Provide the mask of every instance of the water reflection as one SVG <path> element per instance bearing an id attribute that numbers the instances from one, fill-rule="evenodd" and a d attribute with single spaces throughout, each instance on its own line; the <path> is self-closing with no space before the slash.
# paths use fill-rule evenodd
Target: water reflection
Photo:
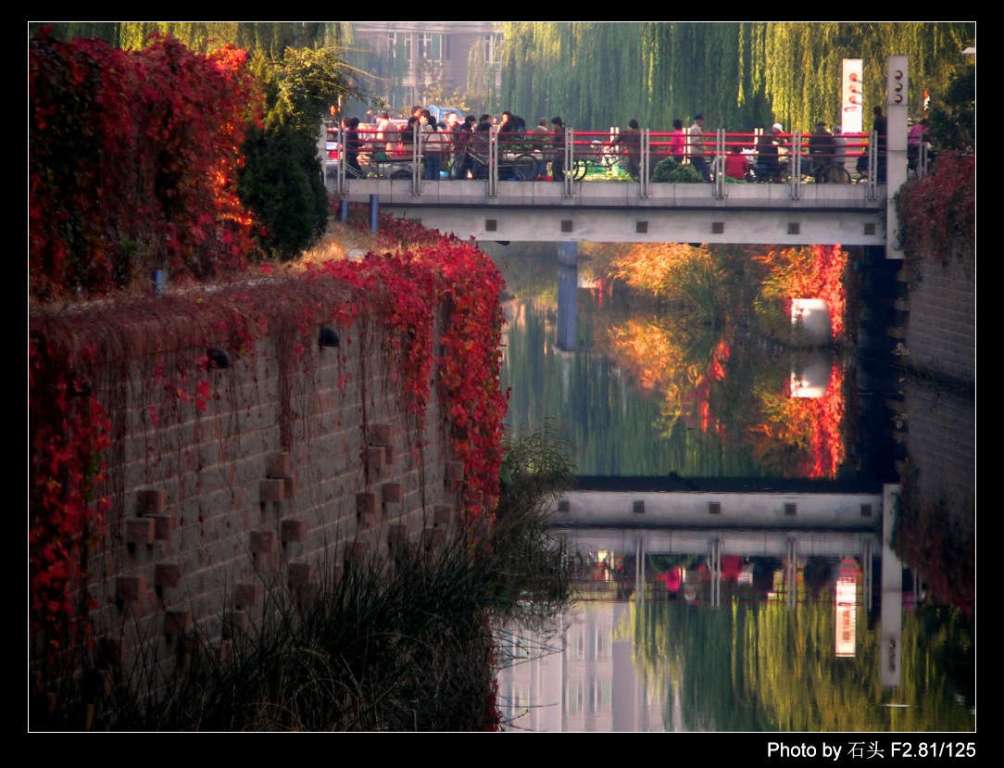
<path id="1" fill-rule="evenodd" d="M 968 691 L 957 690 L 959 659 L 972 658 L 970 628 L 955 615 L 915 610 L 910 578 L 894 609 L 903 614 L 900 638 L 902 673 L 897 687 L 885 687 L 881 676 L 884 599 L 870 584 L 882 567 L 878 537 L 870 532 L 780 534 L 773 544 L 763 532 L 707 531 L 565 531 L 579 562 L 575 605 L 540 633 L 516 632 L 507 639 L 515 662 L 499 674 L 500 705 L 509 727 L 536 730 L 698 731 L 759 730 L 778 731 L 973 730 Z"/>
<path id="2" fill-rule="evenodd" d="M 634 287 L 598 274 L 597 263 L 559 263 L 556 253 L 526 252 L 515 245 L 495 256 L 513 296 L 505 303 L 504 385 L 512 388 L 507 426 L 517 435 L 538 430 L 551 419 L 573 447 L 578 472 L 583 475 L 660 476 L 834 478 L 847 469 L 847 363 L 830 348 L 785 348 L 728 320 L 741 315 L 744 307 L 730 305 L 732 294 L 709 298 L 723 322 L 690 310 L 684 314 Z M 712 269 L 713 255 L 701 250 L 698 268 Z"/>
<path id="3" fill-rule="evenodd" d="M 513 662 L 499 674 L 500 704 L 511 728 L 538 730 L 777 730 L 782 731 L 973 730 L 973 623 L 957 612 L 924 606 L 915 575 L 905 572 L 890 545 L 892 503 L 883 498 L 883 536 L 865 525 L 853 530 L 699 530 L 623 527 L 619 520 L 564 532 L 579 563 L 576 602 L 545 631 L 516 632 L 505 641 Z M 571 446 L 578 474 L 624 478 L 836 478 L 874 485 L 892 481 L 886 358 L 876 367 L 846 342 L 863 327 L 846 315 L 848 254 L 837 247 L 761 250 L 680 246 L 583 246 L 576 260 L 556 247 L 515 245 L 492 253 L 508 284 L 502 377 L 512 390 L 507 427 L 518 436 L 555 422 Z"/>

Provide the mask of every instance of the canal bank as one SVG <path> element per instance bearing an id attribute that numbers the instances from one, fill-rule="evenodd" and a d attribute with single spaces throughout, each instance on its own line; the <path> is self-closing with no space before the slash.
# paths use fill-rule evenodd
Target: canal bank
<path id="1" fill-rule="evenodd" d="M 898 465 L 903 489 L 903 504 L 897 534 L 897 550 L 927 585 L 935 601 L 956 605 L 971 614 L 975 606 L 976 512 L 976 264 L 975 253 L 974 158 L 945 153 L 928 177 L 908 183 L 901 196 L 905 258 L 896 280 L 902 288 L 895 307 L 896 318 L 889 332 L 898 364 L 900 396 L 893 406 L 898 440 L 901 446 Z"/>

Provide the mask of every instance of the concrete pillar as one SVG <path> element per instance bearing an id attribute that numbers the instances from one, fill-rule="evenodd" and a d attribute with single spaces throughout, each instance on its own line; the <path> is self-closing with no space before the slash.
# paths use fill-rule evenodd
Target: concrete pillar
<path id="1" fill-rule="evenodd" d="M 900 486 L 896 484 L 883 485 L 882 519 L 882 538 L 880 624 L 879 655 L 880 680 L 883 687 L 898 687 L 901 681 L 902 589 L 903 565 L 892 548 L 892 533 L 899 504 Z"/>
<path id="2" fill-rule="evenodd" d="M 577 309 L 576 305 L 577 297 L 578 276 L 577 267 L 559 266 L 558 287 L 557 348 L 563 351 L 572 351 L 576 350 Z"/>
<path id="3" fill-rule="evenodd" d="M 907 121 L 909 109 L 908 60 L 906 56 L 890 56 L 887 63 L 887 149 L 886 172 L 887 198 L 886 257 L 892 259 L 903 259 L 904 255 L 898 235 L 899 224 L 896 209 L 896 195 L 907 178 L 907 140 L 908 132 Z"/>
<path id="4" fill-rule="evenodd" d="M 558 258 L 559 264 L 569 267 L 577 267 L 579 252 L 579 243 L 576 241 L 564 241 L 558 243 Z"/>
<path id="5" fill-rule="evenodd" d="M 370 206 L 370 227 L 371 233 L 378 233 L 379 196 L 374 194 L 369 196 Z"/>

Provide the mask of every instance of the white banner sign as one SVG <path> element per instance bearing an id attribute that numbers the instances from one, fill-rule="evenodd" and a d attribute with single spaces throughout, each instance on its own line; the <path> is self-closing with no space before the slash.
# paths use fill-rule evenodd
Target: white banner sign
<path id="1" fill-rule="evenodd" d="M 864 96 L 863 81 L 863 59 L 844 59 L 842 63 L 842 73 L 841 128 L 843 133 L 857 133 L 862 131 L 863 121 Z"/>

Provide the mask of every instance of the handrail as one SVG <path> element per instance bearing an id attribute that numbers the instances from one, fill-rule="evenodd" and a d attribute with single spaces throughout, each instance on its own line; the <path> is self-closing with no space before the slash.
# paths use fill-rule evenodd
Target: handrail
<path id="1" fill-rule="evenodd" d="M 363 171 L 385 168 L 394 163 L 411 163 L 412 194 L 417 198 L 422 195 L 423 168 L 429 156 L 438 156 L 445 166 L 461 157 L 473 158 L 484 173 L 488 196 L 497 197 L 501 168 L 517 164 L 523 169 L 516 177 L 526 181 L 536 176 L 524 155 L 538 164 L 561 158 L 564 166 L 563 195 L 575 197 L 576 163 L 597 163 L 609 168 L 612 163 L 629 161 L 632 175 L 638 174 L 639 197 L 647 198 L 654 167 L 665 158 L 674 157 L 688 163 L 695 149 L 699 148 L 714 175 L 713 195 L 721 200 L 728 196 L 724 183 L 727 155 L 743 154 L 749 166 L 758 166 L 766 141 L 772 148 L 769 158 L 776 157 L 788 178 L 792 197 L 797 200 L 807 157 L 810 164 L 808 171 L 819 179 L 820 168 L 844 163 L 851 172 L 851 162 L 866 156 L 869 194 L 874 200 L 884 149 L 877 146 L 877 134 L 860 132 L 821 136 L 803 132 L 728 131 L 722 128 L 706 131 L 701 135 L 691 135 L 685 130 L 626 129 L 580 130 L 569 127 L 559 130 L 499 131 L 495 125 L 486 133 L 473 132 L 462 136 L 460 129 L 429 130 L 419 125 L 412 126 L 410 148 L 403 140 L 405 127 L 396 125 L 381 130 L 372 126 L 348 129 L 341 126 L 325 128 L 328 142 L 335 138 L 339 145 L 328 152 L 329 158 L 338 160 L 335 186 L 338 194 L 346 194 L 350 176 L 359 173 L 347 168 L 349 157 L 362 163 Z M 918 176 L 928 173 L 927 145 L 921 144 L 916 163 Z"/>

